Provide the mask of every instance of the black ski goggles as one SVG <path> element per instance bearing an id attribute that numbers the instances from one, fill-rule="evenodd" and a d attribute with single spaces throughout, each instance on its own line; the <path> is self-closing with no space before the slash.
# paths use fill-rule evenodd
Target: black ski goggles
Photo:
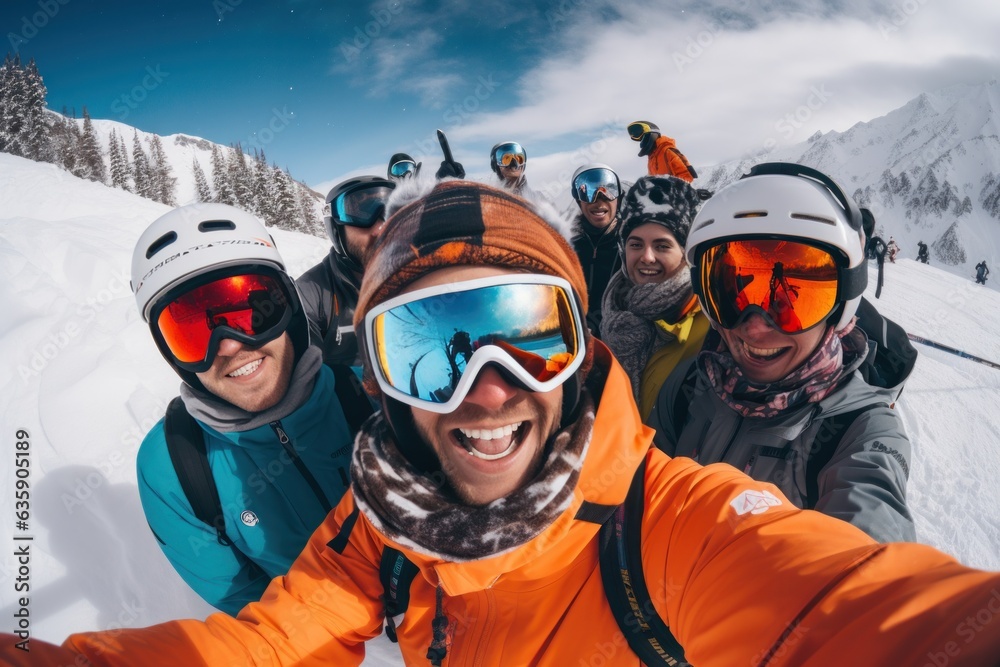
<path id="1" fill-rule="evenodd" d="M 557 388 L 579 368 L 585 355 L 583 320 L 570 284 L 562 278 L 533 274 L 511 274 L 436 286 L 404 294 L 374 307 L 365 317 L 365 341 L 374 374 L 384 394 L 411 406 L 442 414 L 452 412 L 464 401 L 482 368 L 488 364 L 500 365 L 507 376 L 530 391 L 547 392 Z"/>
<path id="2" fill-rule="evenodd" d="M 633 141 L 639 141 L 648 133 L 652 131 L 658 131 L 645 121 L 637 121 L 629 124 L 627 127 L 628 134 Z"/>
<path id="3" fill-rule="evenodd" d="M 155 341 L 162 353 L 182 370 L 197 373 L 206 372 L 212 365 L 222 340 L 229 338 L 255 348 L 274 340 L 286 331 L 298 302 L 293 286 L 287 276 L 268 267 L 258 266 L 241 266 L 208 273 L 169 291 L 150 312 L 150 325 Z"/>
<path id="4" fill-rule="evenodd" d="M 621 194 L 620 182 L 616 173 L 609 168 L 595 168 L 584 171 L 577 175 L 572 184 L 574 196 L 578 201 L 593 203 L 600 196 L 609 201 L 616 200 Z"/>
<path id="5" fill-rule="evenodd" d="M 384 218 L 387 201 L 394 187 L 393 183 L 377 182 L 361 183 L 350 189 L 337 195 L 329 204 L 331 209 L 331 217 L 338 224 L 365 228 L 372 227 L 375 223 Z"/>

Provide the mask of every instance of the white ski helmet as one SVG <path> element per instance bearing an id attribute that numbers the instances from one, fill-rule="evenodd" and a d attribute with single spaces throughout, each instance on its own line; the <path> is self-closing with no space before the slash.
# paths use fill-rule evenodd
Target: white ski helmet
<path id="1" fill-rule="evenodd" d="M 837 303 L 844 306 L 832 311 L 830 321 L 836 320 L 835 329 L 839 331 L 847 326 L 856 312 L 868 278 L 865 251 L 866 241 L 861 211 L 857 205 L 832 178 L 814 169 L 799 164 L 774 162 L 758 164 L 739 180 L 721 189 L 705 202 L 692 224 L 685 249 L 685 256 L 692 269 L 692 282 L 706 312 L 704 298 L 699 285 L 698 264 L 705 249 L 723 240 L 750 237 L 764 238 L 773 237 L 794 239 L 819 244 L 840 252 L 845 263 L 838 272 Z"/>
<path id="2" fill-rule="evenodd" d="M 576 169 L 571 178 L 571 195 L 576 203 L 581 201 L 580 194 L 577 189 L 576 184 L 578 177 L 585 172 L 593 170 L 610 172 L 615 177 L 619 194 L 614 199 L 620 204 L 625 193 L 626 188 L 623 187 L 620 178 L 613 168 L 607 164 L 594 162 L 585 164 Z"/>
<path id="3" fill-rule="evenodd" d="M 155 220 L 140 236 L 134 248 L 131 267 L 131 285 L 141 317 L 153 328 L 156 324 L 149 321 L 151 312 L 161 299 L 177 287 L 201 275 L 229 267 L 260 266 L 276 271 L 286 281 L 293 314 L 291 323 L 287 327 L 295 347 L 296 359 L 308 346 L 308 329 L 294 284 L 287 275 L 284 262 L 277 250 L 273 239 L 261 221 L 251 214 L 229 205 L 214 203 L 199 203 L 176 208 Z M 200 386 L 194 374 L 179 368 L 161 346 L 161 352 L 187 383 Z M 154 339 L 160 342 L 154 330 Z"/>

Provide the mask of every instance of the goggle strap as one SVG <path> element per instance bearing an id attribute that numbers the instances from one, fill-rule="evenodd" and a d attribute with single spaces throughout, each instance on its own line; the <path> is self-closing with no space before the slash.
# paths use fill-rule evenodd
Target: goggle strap
<path id="1" fill-rule="evenodd" d="M 839 289 L 844 301 L 862 296 L 868 284 L 868 276 L 867 263 L 864 262 L 852 268 L 841 269 L 839 280 L 840 285 Z"/>

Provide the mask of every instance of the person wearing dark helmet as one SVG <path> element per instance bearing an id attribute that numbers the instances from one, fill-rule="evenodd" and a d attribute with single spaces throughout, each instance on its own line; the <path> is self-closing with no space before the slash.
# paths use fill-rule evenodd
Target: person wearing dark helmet
<path id="1" fill-rule="evenodd" d="M 405 153 L 396 153 L 391 157 L 387 166 L 387 173 L 386 178 L 397 182 L 409 178 L 418 177 L 422 163 L 418 163 L 409 155 Z"/>
<path id="2" fill-rule="evenodd" d="M 500 185 L 505 189 L 521 196 L 533 197 L 534 193 L 527 185 L 525 174 L 526 170 L 526 151 L 519 143 L 511 141 L 504 141 L 496 144 L 492 147 L 490 155 L 490 167 L 500 180 Z"/>
<path id="3" fill-rule="evenodd" d="M 629 375 L 641 416 L 644 420 L 649 414 L 663 383 L 677 365 L 697 354 L 709 329 L 709 323 L 700 308 L 692 287 L 690 273 L 683 251 L 689 229 L 701 202 L 696 190 L 686 182 L 673 177 L 643 176 L 628 190 L 622 209 L 622 222 L 617 233 L 618 247 L 621 257 L 621 270 L 614 274 L 605 292 L 602 309 L 601 338 L 609 347 Z"/>
<path id="4" fill-rule="evenodd" d="M 346 491 L 353 439 L 334 386 L 334 373 L 322 363 L 320 349 L 310 345 L 308 326 L 295 287 L 265 225 L 249 213 L 224 204 L 196 204 L 174 209 L 153 222 L 139 238 L 132 258 L 132 283 L 138 308 L 165 360 L 183 379 L 179 397 L 171 402 L 165 417 L 146 434 L 137 453 L 138 492 L 146 519 L 165 556 L 185 582 L 210 604 L 234 616 L 244 605 L 259 598 L 270 579 L 287 571 L 310 535 Z M 199 513 L 200 503 L 192 488 L 215 494 L 214 519 Z M 208 470 L 199 478 L 191 469 Z"/>
<path id="5" fill-rule="evenodd" d="M 574 220 L 572 232 L 572 245 L 584 272 L 591 304 L 586 315 L 588 327 L 593 335 L 599 337 L 602 317 L 602 301 L 605 290 L 612 276 L 621 266 L 616 234 L 620 220 L 619 210 L 625 190 L 617 174 L 610 166 L 600 163 L 589 163 L 576 168 L 571 181 L 571 195 L 579 207 L 579 213 Z"/>
<path id="6" fill-rule="evenodd" d="M 647 156 L 648 175 L 658 175 L 673 176 L 689 182 L 698 177 L 696 171 L 684 155 L 677 149 L 675 140 L 663 135 L 655 124 L 648 121 L 634 121 L 627 126 L 627 130 L 631 139 L 640 143 L 639 157 Z"/>
<path id="7" fill-rule="evenodd" d="M 259 603 L 248 605 L 236 619 L 221 615 L 148 627 L 71 635 L 61 647 L 32 639 L 30 654 L 14 649 L 13 635 L 3 635 L 0 657 L 15 667 L 33 665 L 359 665 L 365 658 L 364 643 L 391 627 L 407 665 L 637 665 L 639 659 L 621 633 L 603 582 L 601 525 L 634 491 L 642 501 L 636 553 L 650 590 L 633 613 L 661 615 L 691 664 L 706 667 L 741 665 L 920 665 L 931 652 L 949 651 L 949 665 L 992 665 L 1000 651 L 1000 633 L 980 632 L 969 641 L 966 620 L 995 604 L 1000 575 L 970 569 L 931 547 L 913 544 L 880 545 L 849 524 L 793 507 L 775 486 L 753 480 L 728 466 L 701 466 L 650 447 L 651 432 L 639 421 L 627 376 L 604 345 L 587 334 L 582 318 L 587 302 L 583 276 L 572 249 L 527 201 L 481 183 L 444 182 L 394 214 L 366 272 L 355 318 L 366 349 L 366 386 L 384 405 L 357 436 L 351 491 L 315 534 L 287 575 L 274 579 Z M 379 577 L 385 551 L 405 553 L 411 569 L 404 615 L 385 617 L 395 566 Z M 457 333 L 467 333 L 472 355 L 447 353 Z"/>
<path id="8" fill-rule="evenodd" d="M 703 464 L 726 462 L 755 478 L 775 483 L 794 504 L 846 520 L 881 542 L 915 539 L 915 530 L 905 494 L 912 450 L 900 416 L 893 407 L 914 364 L 916 352 L 900 328 L 884 318 L 861 296 L 867 284 L 866 238 L 860 209 L 830 177 L 805 166 L 787 163 L 768 163 L 755 166 L 748 175 L 721 190 L 703 205 L 688 233 L 685 252 L 696 294 L 712 326 L 698 357 L 677 370 L 665 383 L 647 422 L 657 430 L 657 444 L 672 456 L 688 456 Z M 865 317 L 868 332 L 858 325 L 859 314 Z"/>
<path id="9" fill-rule="evenodd" d="M 385 220 L 385 205 L 397 181 L 375 176 L 361 176 L 348 179 L 337 184 L 327 194 L 324 220 L 331 247 L 327 257 L 301 275 L 296 281 L 310 325 L 311 335 L 323 351 L 324 361 L 329 364 L 344 364 L 357 367 L 361 365 L 352 318 L 368 252 L 382 231 Z"/>

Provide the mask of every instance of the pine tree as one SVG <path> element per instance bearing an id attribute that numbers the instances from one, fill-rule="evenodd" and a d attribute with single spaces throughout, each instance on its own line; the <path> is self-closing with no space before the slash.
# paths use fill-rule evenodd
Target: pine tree
<path id="1" fill-rule="evenodd" d="M 315 212 L 317 200 L 316 194 L 308 188 L 292 180 L 298 192 L 300 215 L 299 231 L 310 234 L 315 234 L 318 227 L 318 223 Z"/>
<path id="2" fill-rule="evenodd" d="M 112 187 L 116 187 L 130 192 L 127 162 L 127 157 L 123 152 L 119 137 L 113 128 L 109 138 L 110 179 Z"/>
<path id="3" fill-rule="evenodd" d="M 176 206 L 175 188 L 177 179 L 172 174 L 172 170 L 162 145 L 159 135 L 154 134 L 151 143 L 150 173 L 154 199 L 158 202 L 172 206 Z"/>
<path id="4" fill-rule="evenodd" d="M 78 175 L 77 159 L 79 148 L 79 131 L 74 121 L 62 115 L 52 114 L 49 131 L 56 163 L 71 173 Z"/>
<path id="5" fill-rule="evenodd" d="M 295 230 L 299 215 L 299 207 L 295 195 L 294 186 L 290 178 L 281 170 L 275 166 L 272 170 L 272 180 L 274 184 L 275 195 L 274 206 L 274 226 L 288 230 Z"/>
<path id="6" fill-rule="evenodd" d="M 198 202 L 212 202 L 213 200 L 211 191 L 204 171 L 195 156 L 193 159 L 193 173 L 195 181 L 196 191 L 196 198 Z"/>
<path id="7" fill-rule="evenodd" d="M 49 127 L 46 117 L 46 102 L 47 90 L 33 58 L 27 64 L 25 72 L 25 82 L 26 102 L 24 123 L 25 147 L 27 151 L 25 156 L 38 161 L 53 162 L 55 157 L 49 132 Z"/>
<path id="8" fill-rule="evenodd" d="M 215 195 L 214 201 L 225 204 L 232 205 L 236 203 L 232 182 L 230 178 L 227 162 L 219 149 L 217 145 L 213 144 L 211 157 L 212 165 L 212 178 Z"/>
<path id="9" fill-rule="evenodd" d="M 20 63 L 20 57 L 16 54 L 13 59 L 8 52 L 2 67 L 2 73 L 0 73 L 0 150 L 22 157 L 27 155 L 27 148 L 25 142 L 24 125 L 27 103 L 25 80 L 25 74 Z"/>
<path id="10" fill-rule="evenodd" d="M 83 130 L 80 143 L 80 161 L 84 166 L 85 178 L 102 183 L 107 183 L 107 172 L 104 162 L 102 152 L 98 143 L 91 119 L 86 107 L 83 107 Z"/>
<path id="11" fill-rule="evenodd" d="M 145 198 L 154 199 L 154 194 L 151 177 L 149 161 L 136 131 L 134 131 L 133 140 L 133 153 L 132 158 L 134 173 L 135 193 Z"/>
<path id="12" fill-rule="evenodd" d="M 236 205 L 248 211 L 255 211 L 257 207 L 253 199 L 251 176 L 241 144 L 237 144 L 231 147 L 232 152 L 229 157 L 228 164 L 229 179 L 232 184 Z"/>
<path id="13" fill-rule="evenodd" d="M 257 206 L 255 212 L 259 217 L 269 224 L 274 224 L 275 213 L 274 198 L 274 190 L 271 175 L 271 170 L 266 161 L 266 156 L 262 150 L 258 152 L 255 150 L 254 158 L 251 169 L 252 197 Z"/>

